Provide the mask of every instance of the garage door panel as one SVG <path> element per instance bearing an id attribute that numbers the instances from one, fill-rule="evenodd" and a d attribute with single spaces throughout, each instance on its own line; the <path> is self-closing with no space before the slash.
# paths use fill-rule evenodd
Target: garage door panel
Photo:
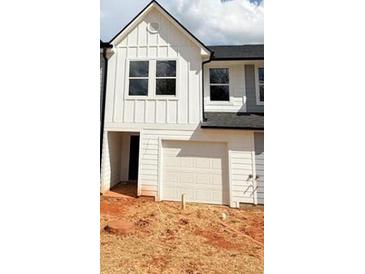
<path id="1" fill-rule="evenodd" d="M 167 173 L 173 173 L 171 172 L 178 173 L 187 173 L 191 172 L 195 174 L 196 174 L 197 168 L 187 168 L 177 167 L 173 166 L 173 167 L 167 165 L 163 167 L 167 169 Z M 199 174 L 207 174 L 212 175 L 210 174 L 218 175 L 222 175 L 222 170 L 218 169 L 211 169 L 203 168 L 199 168 Z"/>
<path id="2" fill-rule="evenodd" d="M 180 141 L 163 141 L 163 178 L 162 183 L 163 191 L 163 195 L 162 199 L 173 200 L 180 200 L 182 193 L 186 193 L 186 198 L 188 202 L 198 202 L 220 204 L 228 204 L 229 200 L 228 190 L 227 165 L 227 146 L 223 143 L 211 143 Z M 176 190 L 175 195 L 171 195 L 173 187 Z M 165 195 L 166 188 L 169 194 Z"/>
<path id="3" fill-rule="evenodd" d="M 186 168 L 192 168 L 194 167 L 194 163 L 193 159 L 187 158 L 181 158 L 181 167 Z"/>
<path id="4" fill-rule="evenodd" d="M 212 168 L 215 169 L 220 169 L 221 171 L 222 167 L 222 161 L 219 159 L 213 159 L 211 160 L 212 162 Z"/>
<path id="5" fill-rule="evenodd" d="M 204 190 L 198 190 L 194 193 L 196 193 L 196 199 L 194 200 L 199 201 L 207 201 L 212 200 L 211 193 L 208 192 Z"/>
<path id="6" fill-rule="evenodd" d="M 177 185 L 179 180 L 178 179 L 178 175 L 176 173 L 172 173 L 168 172 L 165 175 L 165 179 L 168 183 L 168 185 Z"/>
<path id="7" fill-rule="evenodd" d="M 177 187 L 172 186 L 170 187 L 171 186 L 166 186 L 164 189 L 164 195 L 165 199 L 170 200 L 177 200 L 178 198 Z"/>
<path id="8" fill-rule="evenodd" d="M 196 194 L 196 202 L 203 202 L 210 201 L 210 203 L 221 203 L 222 199 L 222 192 L 214 191 L 208 192 L 205 190 L 199 190 L 195 192 Z"/>
<path id="9" fill-rule="evenodd" d="M 223 199 L 223 200 L 227 200 L 229 196 L 229 193 L 227 192 L 218 192 L 214 191 L 216 192 L 212 192 L 213 196 L 213 199 L 218 202 L 219 201 Z"/>
<path id="10" fill-rule="evenodd" d="M 196 166 L 194 167 L 198 168 L 209 169 L 211 167 L 210 163 L 210 159 L 198 159 L 200 158 L 196 159 Z"/>
<path id="11" fill-rule="evenodd" d="M 211 181 L 213 185 L 217 185 L 221 186 L 222 184 L 222 176 L 220 175 L 211 175 Z"/>
<path id="12" fill-rule="evenodd" d="M 192 189 L 189 187 L 181 187 L 181 185 L 178 189 L 178 191 L 179 195 L 178 200 L 181 200 L 181 197 L 184 192 L 185 196 L 185 197 L 187 201 L 190 201 L 195 200 L 195 193 L 190 191 Z"/>
<path id="13" fill-rule="evenodd" d="M 210 175 L 208 174 L 197 174 L 196 181 L 197 184 L 201 184 L 205 185 L 210 184 Z"/>
<path id="14" fill-rule="evenodd" d="M 185 173 L 183 172 L 180 176 L 180 180 L 179 184 L 181 185 L 188 184 L 193 184 L 194 182 L 194 174 L 192 173 Z"/>

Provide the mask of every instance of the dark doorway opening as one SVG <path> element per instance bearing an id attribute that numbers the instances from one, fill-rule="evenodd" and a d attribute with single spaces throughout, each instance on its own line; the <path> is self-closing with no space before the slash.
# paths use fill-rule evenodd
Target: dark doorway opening
<path id="1" fill-rule="evenodd" d="M 136 181 L 137 181 L 138 177 L 139 156 L 139 148 L 140 136 L 130 136 L 130 144 L 129 163 L 129 180 Z"/>

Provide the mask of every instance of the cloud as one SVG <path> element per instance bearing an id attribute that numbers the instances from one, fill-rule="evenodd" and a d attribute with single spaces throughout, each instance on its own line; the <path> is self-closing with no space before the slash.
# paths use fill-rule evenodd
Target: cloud
<path id="1" fill-rule="evenodd" d="M 101 0 L 100 5 L 100 9 L 101 19 L 100 23 L 101 39 L 104 41 L 109 41 L 115 35 L 131 20 L 150 2 L 147 0 L 132 0 L 134 1 L 127 0 Z"/>
<path id="2" fill-rule="evenodd" d="M 176 18 L 198 38 L 208 45 L 264 43 L 264 3 L 256 0 L 179 0 L 172 1 L 165 0 L 158 1 Z M 125 1 L 111 0 L 102 0 L 101 5 L 102 23 L 101 27 L 102 35 L 102 39 L 109 40 L 149 2 L 144 0 Z"/>

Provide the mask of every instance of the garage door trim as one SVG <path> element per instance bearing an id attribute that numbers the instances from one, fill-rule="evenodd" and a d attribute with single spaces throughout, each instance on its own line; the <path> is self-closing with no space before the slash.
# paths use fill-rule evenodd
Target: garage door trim
<path id="1" fill-rule="evenodd" d="M 166 138 L 160 137 L 159 140 L 158 171 L 158 196 L 159 200 L 164 199 L 164 178 L 165 174 L 164 167 L 164 160 L 165 148 L 164 144 L 171 142 L 181 142 L 182 144 L 195 143 L 205 143 L 220 144 L 224 146 L 225 153 L 222 157 L 223 165 L 222 171 L 224 174 L 222 180 L 224 185 L 222 187 L 222 191 L 224 191 L 225 195 L 222 199 L 223 204 L 229 205 L 231 200 L 231 181 L 230 179 L 231 175 L 231 171 L 229 166 L 230 164 L 230 160 L 228 146 L 228 142 L 223 141 L 211 140 L 192 140 L 189 138 L 176 138 L 172 137 Z M 199 201 L 197 200 L 193 202 L 205 202 L 203 201 Z"/>

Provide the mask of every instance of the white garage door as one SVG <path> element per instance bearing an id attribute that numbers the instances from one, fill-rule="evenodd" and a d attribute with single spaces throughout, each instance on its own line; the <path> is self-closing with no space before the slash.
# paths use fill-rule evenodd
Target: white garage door
<path id="1" fill-rule="evenodd" d="M 180 201 L 182 193 L 185 193 L 187 202 L 195 202 L 217 204 L 229 204 L 229 188 L 227 172 L 227 146 L 223 143 L 200 142 L 184 141 L 163 141 L 163 167 L 162 196 L 164 200 Z"/>

